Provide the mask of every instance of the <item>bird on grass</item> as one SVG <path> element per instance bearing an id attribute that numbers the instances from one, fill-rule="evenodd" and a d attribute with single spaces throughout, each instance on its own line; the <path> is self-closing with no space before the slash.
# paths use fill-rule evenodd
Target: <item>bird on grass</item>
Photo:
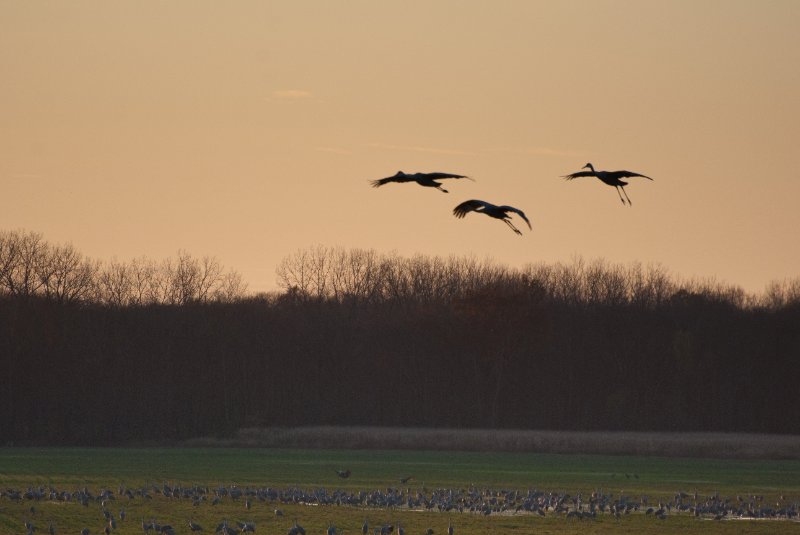
<path id="1" fill-rule="evenodd" d="M 337 475 L 341 478 L 347 478 L 351 475 L 351 471 L 348 469 L 346 470 L 336 470 Z"/>
<path id="2" fill-rule="evenodd" d="M 624 170 L 614 171 L 596 171 L 591 163 L 587 163 L 582 169 L 591 169 L 588 171 L 581 171 L 561 177 L 567 180 L 571 180 L 582 177 L 596 177 L 604 183 L 615 187 L 623 204 L 627 202 L 629 206 L 632 204 L 624 188 L 628 183 L 622 180 L 622 178 L 637 177 L 641 177 L 646 178 L 652 181 L 651 177 L 637 173 Z"/>
<path id="3" fill-rule="evenodd" d="M 408 483 L 412 478 L 413 480 L 413 476 L 408 476 L 400 479 L 400 481 L 403 485 L 404 484 Z"/>
<path id="4" fill-rule="evenodd" d="M 505 205 L 499 206 L 480 200 L 469 200 L 460 204 L 454 208 L 453 213 L 457 218 L 463 218 L 468 213 L 472 211 L 478 212 L 503 221 L 506 224 L 518 235 L 522 234 L 520 230 L 516 228 L 510 220 L 509 212 L 517 213 L 526 223 L 532 229 L 531 223 L 523 212 L 516 208 Z"/>
<path id="5" fill-rule="evenodd" d="M 435 188 L 444 193 L 448 193 L 437 180 L 448 179 L 460 179 L 465 178 L 471 180 L 475 180 L 467 176 L 462 175 L 438 172 L 424 173 L 419 172 L 411 174 L 405 173 L 399 170 L 395 175 L 381 179 L 371 181 L 373 187 L 379 187 L 392 182 L 402 183 L 409 182 L 415 182 L 421 186 Z"/>

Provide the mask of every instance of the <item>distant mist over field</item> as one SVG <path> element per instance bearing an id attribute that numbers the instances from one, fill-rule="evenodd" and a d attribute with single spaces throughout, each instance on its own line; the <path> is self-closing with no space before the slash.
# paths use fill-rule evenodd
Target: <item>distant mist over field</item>
<path id="1" fill-rule="evenodd" d="M 40 235 L 20 231 L 0 234 L 0 435 L 4 444 L 110 444 L 234 436 L 239 429 L 250 427 L 353 426 L 531 430 L 682 431 L 800 434 L 797 358 L 800 353 L 800 285 L 797 280 L 772 285 L 762 296 L 752 296 L 735 287 L 712 282 L 680 281 L 658 266 L 620 265 L 577 259 L 571 264 L 533 265 L 518 270 L 471 258 L 403 257 L 366 250 L 311 248 L 285 258 L 276 271 L 282 291 L 267 295 L 248 295 L 240 278 L 211 258 L 198 259 L 182 252 L 177 260 L 100 263 L 84 257 L 73 248 L 48 244 Z"/>

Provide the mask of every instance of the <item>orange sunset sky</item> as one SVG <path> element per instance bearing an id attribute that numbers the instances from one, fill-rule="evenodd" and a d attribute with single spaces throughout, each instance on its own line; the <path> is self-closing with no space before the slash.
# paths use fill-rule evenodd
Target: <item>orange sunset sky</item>
<path id="1" fill-rule="evenodd" d="M 183 249 L 197 256 L 209 254 L 241 273 L 252 291 L 275 290 L 277 262 L 298 249 L 316 245 L 368 248 L 405 255 L 472 255 L 515 267 L 531 262 L 570 262 L 574 255 L 617 262 L 660 263 L 679 277 L 715 278 L 760 293 L 769 281 L 800 276 L 800 1 L 314 1 L 79 1 L 3 1 L 0 13 L 0 230 L 40 231 L 49 242 L 70 243 L 95 259 L 165 258 Z M 476 214 L 454 219 L 452 207 L 470 198 L 522 208 L 534 224 L 519 237 L 498 221 Z M 627 169 L 654 177 L 654 182 L 633 178 L 626 189 L 634 206 L 623 207 L 614 189 L 588 177 L 567 183 L 559 177 L 579 170 L 587 162 L 606 170 Z M 406 183 L 372 189 L 368 182 L 402 170 L 465 173 L 477 181 L 447 181 L 448 194 Z"/>

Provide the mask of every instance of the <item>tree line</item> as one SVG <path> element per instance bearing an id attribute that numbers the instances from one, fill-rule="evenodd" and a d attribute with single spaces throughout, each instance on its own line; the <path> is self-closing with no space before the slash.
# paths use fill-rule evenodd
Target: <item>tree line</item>
<path id="1" fill-rule="evenodd" d="M 176 305 L 210 301 L 230 302 L 243 297 L 247 288 L 240 274 L 232 270 L 225 270 L 218 260 L 208 256 L 196 258 L 184 251 L 179 251 L 176 259 L 169 258 L 159 262 L 145 258 L 122 261 L 101 262 L 86 257 L 70 244 L 63 245 L 48 243 L 40 233 L 21 231 L 1 231 L 0 236 L 0 294 L 20 298 L 39 297 L 60 303 L 93 303 L 112 306 L 147 305 L 153 304 Z"/>
<path id="2" fill-rule="evenodd" d="M 79 299 L 61 299 L 41 286 L 29 292 L 11 291 L 4 259 L 0 315 L 0 441 L 8 444 L 116 444 L 230 435 L 240 428 L 257 426 L 348 425 L 573 430 L 630 430 L 800 433 L 797 358 L 800 350 L 800 280 L 773 283 L 760 297 L 715 281 L 681 281 L 659 266 L 619 265 L 577 258 L 569 264 L 538 264 L 515 269 L 475 258 L 404 257 L 367 250 L 313 247 L 286 257 L 276 269 L 280 292 L 219 298 L 215 290 L 153 295 L 193 295 L 187 299 L 161 297 L 110 299 L 96 288 Z M 25 273 L 15 266 L 14 289 L 24 287 Z"/>

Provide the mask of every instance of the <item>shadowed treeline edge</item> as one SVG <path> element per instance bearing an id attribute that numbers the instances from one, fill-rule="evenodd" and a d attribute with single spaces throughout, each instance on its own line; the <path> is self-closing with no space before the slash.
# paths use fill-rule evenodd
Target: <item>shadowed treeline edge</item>
<path id="1" fill-rule="evenodd" d="M 716 433 L 620 432 L 598 431 L 594 432 L 500 429 L 448 429 L 316 426 L 295 428 L 247 428 L 239 430 L 232 439 L 200 438 L 187 441 L 186 446 L 206 446 L 287 448 L 432 450 L 577 454 L 632 455 L 670 457 L 696 457 L 742 459 L 800 459 L 800 436 L 738 433 Z"/>
<path id="2" fill-rule="evenodd" d="M 517 270 L 464 258 L 405 258 L 371 252 L 316 249 L 287 258 L 277 271 L 285 292 L 227 300 L 116 305 L 91 300 L 63 301 L 41 293 L 0 295 L 0 421 L 2 445 L 104 445 L 179 441 L 199 437 L 230 438 L 241 428 L 258 427 L 355 426 L 580 431 L 636 431 L 800 434 L 797 357 L 800 353 L 800 302 L 793 282 L 754 300 L 732 286 L 678 282 L 661 269 L 578 261 L 571 265 L 539 265 Z"/>

